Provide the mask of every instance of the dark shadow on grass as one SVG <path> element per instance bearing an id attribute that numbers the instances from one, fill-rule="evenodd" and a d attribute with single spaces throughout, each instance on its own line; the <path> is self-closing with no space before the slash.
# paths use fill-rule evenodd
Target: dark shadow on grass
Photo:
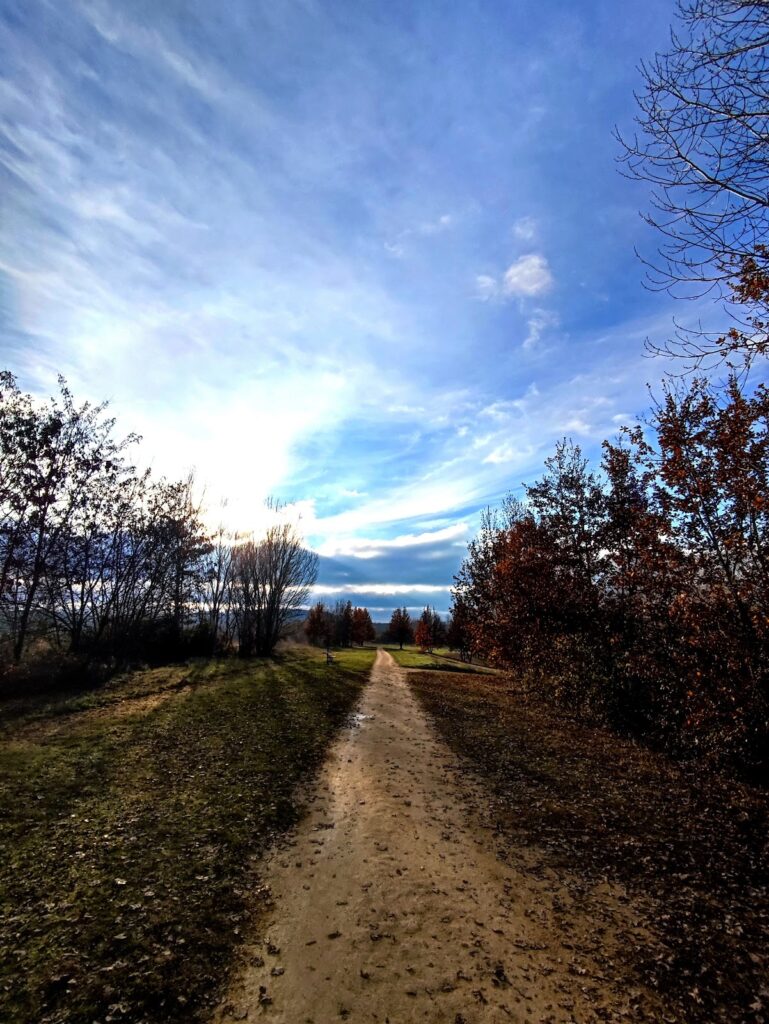
<path id="1" fill-rule="evenodd" d="M 297 789 L 320 765 L 329 742 L 354 706 L 371 666 L 360 664 L 329 673 L 318 659 L 292 651 L 273 661 L 246 662 L 235 658 L 220 663 L 183 666 L 131 676 L 110 683 L 110 704 L 38 739 L 7 729 L 0 741 L 0 906 L 10 909 L 0 920 L 0 1011 L 2 1024 L 26 1024 L 38 1020 L 89 1021 L 110 1019 L 113 1005 L 121 1005 L 120 1019 L 159 1024 L 187 1024 L 208 1019 L 255 906 L 254 857 L 297 818 Z M 177 686 L 188 688 L 141 715 L 119 715 L 120 700 Z M 83 710 L 84 697 L 72 702 Z"/>
<path id="2" fill-rule="evenodd" d="M 480 810 L 496 833 L 503 853 L 522 846 L 537 849 L 543 864 L 564 878 L 576 876 L 583 890 L 607 880 L 623 885 L 649 908 L 643 927 L 655 942 L 633 941 L 624 952 L 630 972 L 665 998 L 672 1018 L 698 1024 L 760 1020 L 756 996 L 769 972 L 769 793 L 707 770 L 703 764 L 680 764 L 604 729 L 587 726 L 519 689 L 509 677 L 477 676 L 471 681 L 455 673 L 409 672 L 409 681 L 447 742 L 489 786 L 489 804 Z"/>

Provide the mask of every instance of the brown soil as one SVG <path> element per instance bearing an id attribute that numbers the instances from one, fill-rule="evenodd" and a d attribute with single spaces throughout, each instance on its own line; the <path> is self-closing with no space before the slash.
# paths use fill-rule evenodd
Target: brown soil
<path id="1" fill-rule="evenodd" d="M 259 919 L 259 931 L 244 948 L 244 959 L 215 1018 L 217 1023 L 258 1018 L 289 1024 L 325 1024 L 334 1020 L 468 1024 L 505 1021 L 575 1022 L 665 1019 L 652 992 L 629 987 L 614 952 L 629 942 L 646 945 L 651 941 L 640 925 L 642 907 L 618 885 L 598 882 L 575 903 L 570 879 L 542 867 L 537 849 L 523 847 L 507 864 L 497 858 L 493 833 L 480 827 L 472 811 L 488 798 L 480 781 L 473 778 L 437 736 L 390 655 L 380 650 L 353 724 L 341 734 L 308 801 L 308 812 L 291 839 L 271 853 L 259 873 L 272 892 L 272 908 Z"/>

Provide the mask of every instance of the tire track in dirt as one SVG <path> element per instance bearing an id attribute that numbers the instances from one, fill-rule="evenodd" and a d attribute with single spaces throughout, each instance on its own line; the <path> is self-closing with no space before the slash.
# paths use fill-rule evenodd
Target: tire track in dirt
<path id="1" fill-rule="evenodd" d="M 470 778 L 434 731 L 390 655 L 380 650 L 353 724 L 339 737 L 309 799 L 308 812 L 290 839 L 270 853 L 259 874 L 272 892 L 273 908 L 259 922 L 259 935 L 244 947 L 244 960 L 215 1016 L 216 1023 L 259 1018 L 287 1024 L 324 1024 L 335 1020 L 469 1024 L 504 1021 L 553 1022 L 646 1019 L 636 994 L 625 991 L 622 978 L 607 977 L 606 960 L 634 926 L 632 900 L 604 884 L 591 905 L 591 915 L 564 925 L 558 910 L 570 900 L 563 880 L 527 869 L 527 857 L 536 864 L 537 852 L 524 850 L 514 864 L 499 861 L 490 835 L 472 821 L 472 805 L 483 800 L 483 784 Z M 598 936 L 600 964 L 589 956 Z M 644 995 L 644 1005 L 654 1017 L 653 997 Z"/>

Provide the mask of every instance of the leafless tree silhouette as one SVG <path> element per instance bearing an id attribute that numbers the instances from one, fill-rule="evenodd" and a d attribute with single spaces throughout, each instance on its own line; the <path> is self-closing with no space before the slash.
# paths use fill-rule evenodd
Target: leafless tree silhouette
<path id="1" fill-rule="evenodd" d="M 663 235 L 657 259 L 646 260 L 648 285 L 691 297 L 708 292 L 740 302 L 739 281 L 749 261 L 763 271 L 768 268 L 765 246 L 769 237 L 769 0 L 678 0 L 678 27 L 671 32 L 671 49 L 640 65 L 643 87 L 636 95 L 638 132 L 631 138 L 616 134 L 623 148 L 621 159 L 629 176 L 652 183 L 651 207 L 643 218 Z M 669 354 L 687 356 L 696 366 L 709 356 L 729 358 L 736 346 L 697 330 L 680 329 L 664 350 Z M 760 331 L 733 311 L 744 336 L 736 347 L 740 355 L 750 358 L 754 340 L 761 345 Z M 762 324 L 767 311 L 765 303 L 757 309 Z"/>

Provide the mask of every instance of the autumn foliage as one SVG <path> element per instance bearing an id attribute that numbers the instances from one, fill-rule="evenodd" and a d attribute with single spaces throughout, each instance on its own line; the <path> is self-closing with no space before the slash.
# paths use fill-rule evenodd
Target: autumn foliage
<path id="1" fill-rule="evenodd" d="M 324 603 L 319 601 L 311 608 L 305 621 L 304 629 L 308 640 L 312 644 L 328 647 L 333 646 L 350 647 L 356 644 L 361 646 L 376 639 L 376 631 L 367 608 L 354 607 L 350 601 L 338 601 L 333 610 L 326 607 Z"/>
<path id="2" fill-rule="evenodd" d="M 434 649 L 443 645 L 446 641 L 446 627 L 434 608 L 427 606 L 423 611 L 418 621 L 414 634 L 414 643 L 424 652 L 432 653 Z"/>
<path id="3" fill-rule="evenodd" d="M 488 511 L 456 579 L 452 624 L 467 649 L 480 652 L 494 664 L 515 671 L 547 695 L 579 712 L 599 716 L 634 734 L 652 738 L 681 753 L 701 752 L 758 773 L 768 769 L 769 707 L 769 391 L 762 385 L 746 396 L 734 377 L 725 389 L 716 389 L 703 380 L 667 388 L 648 426 L 625 430 L 617 442 L 605 442 L 601 470 L 592 470 L 578 448 L 568 441 L 559 443 L 542 479 L 527 488 L 526 502 L 510 499 L 497 511 Z"/>

